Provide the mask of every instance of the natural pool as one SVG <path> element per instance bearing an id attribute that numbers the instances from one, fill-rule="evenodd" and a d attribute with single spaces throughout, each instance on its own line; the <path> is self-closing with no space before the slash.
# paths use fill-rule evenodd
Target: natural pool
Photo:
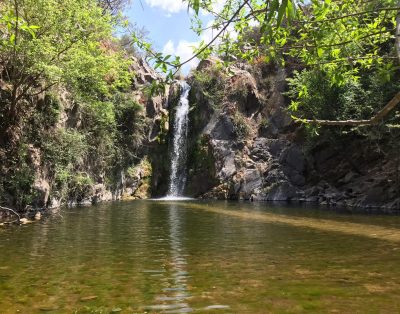
<path id="1" fill-rule="evenodd" d="M 321 209 L 274 206 L 264 203 L 188 201 L 134 201 L 106 204 L 85 208 L 65 209 L 37 223 L 0 229 L 0 313 L 190 313 L 400 313 L 400 217 L 340 213 Z"/>

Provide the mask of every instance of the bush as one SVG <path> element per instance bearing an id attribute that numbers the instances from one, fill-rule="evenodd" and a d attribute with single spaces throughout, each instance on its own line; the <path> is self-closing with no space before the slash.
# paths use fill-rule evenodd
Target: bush
<path id="1" fill-rule="evenodd" d="M 91 194 L 92 187 L 94 183 L 93 179 L 86 173 L 84 172 L 78 172 L 72 176 L 68 186 L 68 193 L 69 199 L 77 200 L 79 202 L 83 200 L 83 199 Z"/>
<path id="2" fill-rule="evenodd" d="M 234 126 L 234 130 L 236 135 L 239 140 L 243 140 L 247 138 L 251 133 L 251 129 L 248 122 L 244 116 L 243 115 L 243 114 L 236 110 L 231 117 Z"/>
<path id="3" fill-rule="evenodd" d="M 196 85 L 199 90 L 204 96 L 213 109 L 221 108 L 222 102 L 224 96 L 225 84 L 226 79 L 223 74 L 222 66 L 215 64 L 201 70 L 197 70 L 193 72 L 194 80 Z"/>
<path id="4" fill-rule="evenodd" d="M 327 74 L 319 70 L 305 70 L 301 72 L 295 72 L 293 77 L 288 79 L 289 87 L 288 95 L 292 101 L 289 108 L 295 115 L 303 118 L 312 119 L 344 120 L 351 119 L 369 119 L 389 101 L 400 88 L 400 83 L 396 80 L 392 79 L 388 81 L 381 78 L 379 73 L 375 72 L 369 73 L 361 73 L 360 78 L 351 80 L 347 80 L 341 85 L 332 85 Z"/>
<path id="5" fill-rule="evenodd" d="M 44 137 L 42 150 L 43 154 L 43 163 L 49 167 L 49 175 L 53 184 L 53 193 L 58 194 L 58 197 L 63 198 L 67 196 L 69 187 L 78 168 L 83 166 L 84 160 L 88 153 L 88 145 L 85 136 L 76 130 L 57 129 L 54 133 L 49 133 L 45 139 Z"/>

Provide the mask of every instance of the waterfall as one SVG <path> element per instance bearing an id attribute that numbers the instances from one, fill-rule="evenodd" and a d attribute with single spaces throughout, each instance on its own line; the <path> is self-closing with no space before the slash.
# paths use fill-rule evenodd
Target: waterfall
<path id="1" fill-rule="evenodd" d="M 186 169 L 187 147 L 188 121 L 189 105 L 188 96 L 189 98 L 190 86 L 184 81 L 180 81 L 181 93 L 180 99 L 176 109 L 173 131 L 173 136 L 171 154 L 171 164 L 168 193 L 167 197 L 177 197 L 182 195 L 186 181 Z"/>

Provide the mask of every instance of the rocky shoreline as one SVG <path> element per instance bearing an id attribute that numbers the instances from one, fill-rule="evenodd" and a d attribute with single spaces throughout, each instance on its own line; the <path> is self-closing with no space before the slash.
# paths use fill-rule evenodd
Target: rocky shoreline
<path id="1" fill-rule="evenodd" d="M 286 111 L 289 101 L 285 98 L 287 70 L 265 64 L 259 65 L 238 64 L 229 68 L 229 74 L 218 67 L 218 60 L 210 59 L 200 63 L 199 67 L 187 80 L 191 84 L 188 144 L 188 179 L 184 194 L 195 198 L 208 199 L 303 203 L 336 208 L 362 209 L 365 213 L 372 210 L 395 213 L 400 210 L 400 165 L 398 151 L 386 144 L 384 153 L 370 143 L 363 136 L 343 135 L 339 140 L 315 139 L 310 145 L 304 127 L 295 122 Z M 92 183 L 82 198 L 63 200 L 54 195 L 40 151 L 32 146 L 30 159 L 36 176 L 33 188 L 36 192 L 37 199 L 32 203 L 43 205 L 37 207 L 50 209 L 65 206 L 89 205 L 109 201 L 141 199 L 164 196 L 168 185 L 169 171 L 168 155 L 174 120 L 174 112 L 180 91 L 178 83 L 168 87 L 166 96 L 145 96 L 143 87 L 160 79 L 159 75 L 141 59 L 135 59 L 132 71 L 136 74 L 132 84 L 132 97 L 143 105 L 148 123 L 146 139 L 139 151 L 137 162 L 128 169 L 121 169 L 118 181 L 112 185 L 106 183 L 103 177 Z M 67 97 L 61 97 L 64 101 L 65 112 L 61 116 L 64 122 L 59 124 L 60 128 L 67 127 L 66 121 L 74 120 L 79 125 L 79 115 L 73 111 Z M 86 171 L 96 171 L 88 165 Z M 0 211 L 0 219 L 6 214 Z"/>

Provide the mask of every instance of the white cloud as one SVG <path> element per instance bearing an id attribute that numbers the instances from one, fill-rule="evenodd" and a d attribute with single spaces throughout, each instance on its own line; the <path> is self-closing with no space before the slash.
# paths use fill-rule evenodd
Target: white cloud
<path id="1" fill-rule="evenodd" d="M 218 13 L 220 13 L 225 5 L 226 4 L 226 0 L 215 0 L 212 4 L 212 8 L 213 12 Z M 200 9 L 200 11 L 203 16 L 207 16 L 211 15 L 210 13 L 202 9 Z"/>
<path id="2" fill-rule="evenodd" d="M 173 44 L 172 40 L 170 40 L 164 45 L 162 53 L 168 55 L 174 54 L 175 53 L 174 42 Z"/>
<path id="3" fill-rule="evenodd" d="M 187 8 L 187 4 L 184 3 L 180 0 L 145 0 L 146 3 L 151 7 L 157 7 L 161 9 L 170 13 L 176 13 L 182 10 L 188 9 Z"/>
<path id="4" fill-rule="evenodd" d="M 170 40 L 164 45 L 162 53 L 166 55 L 170 55 L 179 56 L 181 61 L 183 62 L 187 60 L 193 56 L 193 47 L 197 46 L 199 42 L 190 42 L 185 40 L 181 40 L 176 44 L 172 41 Z M 187 74 L 191 68 L 195 68 L 197 65 L 199 61 L 197 58 L 195 58 L 185 65 L 183 66 L 182 71 L 185 74 Z"/>

